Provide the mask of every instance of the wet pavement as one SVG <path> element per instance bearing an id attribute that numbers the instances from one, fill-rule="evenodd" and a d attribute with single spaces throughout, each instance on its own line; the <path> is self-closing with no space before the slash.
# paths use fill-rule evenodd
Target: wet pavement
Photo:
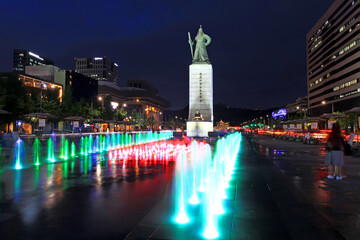
<path id="1" fill-rule="evenodd" d="M 324 145 L 310 145 L 284 140 L 280 140 L 265 136 L 254 136 L 251 141 L 257 154 L 259 159 L 268 160 L 272 163 L 280 178 L 283 179 L 284 187 L 288 186 L 288 194 L 297 197 L 313 219 L 318 222 L 317 225 L 325 224 L 326 228 L 335 233 L 344 239 L 360 239 L 360 158 L 352 156 L 345 156 L 345 165 L 343 169 L 344 180 L 339 180 L 327 179 L 327 167 L 324 163 L 324 158 L 325 152 Z"/>
<path id="2" fill-rule="evenodd" d="M 244 139 L 242 143 L 233 180 L 230 183 L 230 188 L 227 193 L 229 198 L 224 201 L 226 212 L 220 219 L 218 229 L 220 235 L 219 239 L 344 239 L 338 231 L 324 218 L 320 215 L 310 206 L 304 202 L 301 196 L 292 193 L 292 184 L 285 179 L 268 159 L 259 154 L 259 146 L 252 141 Z M 201 224 L 201 212 L 196 207 L 190 210 L 195 217 L 188 225 L 178 225 L 173 222 L 174 216 L 171 212 L 171 197 L 160 202 L 138 225 L 127 237 L 126 240 L 145 239 L 202 239 L 203 226 Z"/>
<path id="3" fill-rule="evenodd" d="M 174 164 L 165 165 L 152 163 L 136 165 L 119 165 L 99 164 L 90 157 L 71 162 L 41 165 L 40 167 L 31 167 L 17 171 L 8 169 L 0 173 L 0 239 L 181 239 L 202 239 L 201 234 L 203 230 L 199 209 L 191 209 L 195 217 L 187 226 L 179 226 L 173 222 L 174 216 L 172 205 L 171 187 L 173 176 Z M 221 218 L 219 224 L 220 239 L 346 239 L 358 239 L 358 223 L 357 219 L 359 207 L 357 197 L 360 178 L 356 173 L 356 167 L 344 170 L 348 177 L 341 182 L 327 180 L 322 158 L 323 154 L 320 146 L 310 146 L 263 137 L 248 140 L 243 138 L 234 175 L 228 193 L 229 198 L 224 201 L 225 213 Z"/>
<path id="4" fill-rule="evenodd" d="M 94 163 L 92 156 L 89 157 L 72 161 L 53 164 L 45 164 L 38 167 L 31 167 L 19 170 L 8 169 L 1 173 L 0 178 L 0 239 L 123 239 L 130 231 L 158 201 L 162 199 L 167 192 L 172 179 L 173 164 L 166 165 L 151 163 L 135 166 L 130 164 L 124 165 L 109 165 L 106 160 L 104 165 Z"/>

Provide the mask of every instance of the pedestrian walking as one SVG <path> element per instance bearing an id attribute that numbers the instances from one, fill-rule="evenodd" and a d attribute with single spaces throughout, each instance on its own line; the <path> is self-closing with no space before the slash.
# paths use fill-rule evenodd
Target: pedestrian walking
<path id="1" fill-rule="evenodd" d="M 338 122 L 337 122 L 332 125 L 332 130 L 329 135 L 327 141 L 327 145 L 331 153 L 330 156 L 330 160 L 325 159 L 325 161 L 328 161 L 329 165 L 329 173 L 328 178 L 336 178 L 337 180 L 341 180 L 342 178 L 342 166 L 344 166 L 344 146 L 346 142 L 345 142 L 344 138 L 341 133 L 341 128 Z M 336 172 L 332 173 L 332 169 L 333 165 L 335 167 L 335 171 Z"/>

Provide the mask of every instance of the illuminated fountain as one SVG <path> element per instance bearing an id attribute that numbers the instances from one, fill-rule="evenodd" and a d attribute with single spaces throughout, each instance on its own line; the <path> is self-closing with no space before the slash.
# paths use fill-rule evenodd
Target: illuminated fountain
<path id="1" fill-rule="evenodd" d="M 60 152 L 60 158 L 63 159 L 64 159 L 64 155 L 65 143 L 65 137 L 63 136 L 61 137 L 60 146 L 60 150 L 59 148 Z"/>
<path id="2" fill-rule="evenodd" d="M 200 208 L 201 218 L 200 217 L 203 228 L 202 236 L 207 239 L 214 239 L 220 237 L 219 226 L 219 217 L 226 212 L 223 206 L 223 201 L 227 198 L 226 189 L 229 185 L 239 149 L 241 137 L 239 133 L 229 135 L 225 138 L 218 140 L 214 155 L 212 156 L 210 145 L 202 142 L 193 141 L 189 147 L 183 149 L 179 155 L 176 163 L 174 201 L 175 199 L 175 221 L 179 224 L 186 224 L 193 218 L 187 210 L 191 205 L 196 208 Z"/>
<path id="3" fill-rule="evenodd" d="M 49 163 L 55 163 L 59 159 L 67 160 L 77 158 L 76 154 L 88 156 L 88 155 L 107 151 L 114 164 L 124 164 L 128 162 L 135 164 L 147 165 L 152 164 L 167 164 L 171 161 L 175 161 L 177 147 L 175 142 L 166 140 L 172 137 L 172 132 L 148 132 L 126 133 L 108 133 L 94 136 L 92 135 L 81 137 L 78 145 L 70 141 L 63 134 L 58 140 L 60 144 L 56 145 L 57 135 L 53 132 L 47 140 L 45 152 L 46 158 Z M 24 142 L 19 138 L 14 146 L 14 168 L 18 169 L 22 168 L 25 160 L 24 149 L 25 149 Z M 33 155 L 32 159 L 35 166 L 41 165 L 42 146 L 38 138 L 35 138 L 32 148 Z M 200 173 L 195 172 L 192 176 L 193 184 L 198 185 Z M 196 164 L 192 167 L 196 169 Z"/>
<path id="4" fill-rule="evenodd" d="M 54 161 L 55 163 L 55 152 L 53 138 L 50 137 L 47 142 L 47 149 L 48 157 L 48 161 L 53 163 Z"/>
<path id="5" fill-rule="evenodd" d="M 67 139 L 65 139 L 64 146 L 63 155 L 64 153 L 63 158 L 64 160 L 68 160 L 69 158 L 69 144 Z"/>
<path id="6" fill-rule="evenodd" d="M 185 187 L 185 177 L 183 173 L 186 171 L 186 167 L 184 166 L 186 163 L 185 157 L 185 153 L 184 152 L 180 154 L 178 159 L 177 160 L 178 162 L 176 171 L 177 175 L 176 180 L 176 192 L 179 197 L 177 200 L 177 212 L 178 210 L 177 215 L 175 219 L 176 222 L 180 224 L 185 224 L 189 222 L 190 220 L 188 216 L 186 211 L 185 192 L 186 191 Z"/>
<path id="7" fill-rule="evenodd" d="M 87 149 L 88 147 L 88 153 L 91 153 L 89 154 L 93 153 L 93 137 L 91 133 L 88 139 L 88 144 Z"/>
<path id="8" fill-rule="evenodd" d="M 95 139 L 94 148 L 94 149 L 96 152 L 96 153 L 100 152 L 100 146 L 101 148 L 100 142 L 100 138 L 98 134 Z"/>
<path id="9" fill-rule="evenodd" d="M 76 155 L 76 149 L 75 144 L 73 141 L 71 144 L 71 156 L 73 159 Z"/>
<path id="10" fill-rule="evenodd" d="M 198 169 L 199 169 L 197 165 L 198 163 L 198 158 L 195 156 L 200 153 L 196 151 L 197 144 L 196 141 L 193 141 L 191 145 L 191 150 L 192 160 L 191 162 L 192 166 L 191 171 L 192 169 L 192 175 L 193 179 L 192 184 L 192 195 L 189 201 L 190 204 L 195 205 L 199 204 L 199 199 L 197 195 L 197 186 L 196 177 Z"/>
<path id="11" fill-rule="evenodd" d="M 85 141 L 83 135 L 80 139 L 80 155 L 84 155 L 85 153 Z"/>
<path id="12" fill-rule="evenodd" d="M 116 147 L 117 146 L 116 141 L 116 137 L 114 132 L 112 132 L 111 137 L 111 143 L 112 149 L 113 151 Z"/>
<path id="13" fill-rule="evenodd" d="M 109 151 L 110 150 L 111 140 L 110 136 L 107 132 L 106 136 L 103 136 L 106 138 L 105 145 L 104 151 L 105 149 L 105 151 Z"/>
<path id="14" fill-rule="evenodd" d="M 15 144 L 14 162 L 14 168 L 17 169 L 21 169 L 23 167 L 22 164 L 22 163 L 24 159 L 24 144 L 20 137 L 18 139 Z"/>
<path id="15" fill-rule="evenodd" d="M 84 155 L 87 156 L 89 152 L 89 139 L 87 135 L 84 140 Z"/>
<path id="16" fill-rule="evenodd" d="M 38 166 L 39 164 L 40 166 L 41 152 L 41 144 L 38 138 L 35 138 L 35 140 L 33 146 L 33 159 L 34 165 Z"/>

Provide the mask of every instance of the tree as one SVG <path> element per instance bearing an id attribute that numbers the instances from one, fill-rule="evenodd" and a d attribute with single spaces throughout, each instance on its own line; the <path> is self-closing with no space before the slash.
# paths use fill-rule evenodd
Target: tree
<path id="1" fill-rule="evenodd" d="M 114 114 L 114 120 L 119 121 L 123 121 L 124 117 L 125 119 L 127 115 L 127 113 L 123 108 L 119 107 L 115 109 Z"/>
<path id="2" fill-rule="evenodd" d="M 156 123 L 154 116 L 150 116 L 147 120 L 148 125 L 152 128 L 150 129 L 153 130 L 153 127 Z"/>
<path id="3" fill-rule="evenodd" d="M 1 118 L 2 122 L 6 123 L 10 123 L 22 119 L 23 113 L 28 113 L 28 109 L 26 105 L 28 98 L 25 88 L 21 81 L 19 81 L 16 75 L 11 73 L 9 73 L 0 75 L 0 90 L 1 88 L 0 97 L 0 102 L 2 109 L 7 111 L 12 114 L 2 115 Z"/>
<path id="4" fill-rule="evenodd" d="M 136 126 L 139 127 L 141 127 L 141 120 L 142 118 L 140 113 L 135 109 L 133 109 L 130 118 L 132 121 L 136 122 Z"/>
<path id="5" fill-rule="evenodd" d="M 348 130 L 348 126 L 354 127 L 355 125 L 356 127 L 356 114 L 354 113 L 349 113 L 346 118 L 339 118 L 338 121 L 341 127 L 346 130 L 347 128 Z"/>
<path id="6" fill-rule="evenodd" d="M 102 118 L 105 120 L 113 120 L 113 118 L 114 112 L 112 107 L 111 104 L 112 97 L 109 95 L 107 95 L 104 100 L 104 106 L 102 114 Z"/>
<path id="7" fill-rule="evenodd" d="M 59 90 L 57 89 L 49 89 L 43 94 L 42 95 L 42 104 L 41 111 L 43 112 L 52 114 L 58 117 L 60 116 L 61 112 L 61 107 L 60 103 Z"/>
<path id="8" fill-rule="evenodd" d="M 79 109 L 79 105 L 73 102 L 73 100 L 72 91 L 70 86 L 69 86 L 65 88 L 64 94 L 62 100 L 62 117 L 65 117 L 72 116 L 74 111 L 76 111 Z"/>

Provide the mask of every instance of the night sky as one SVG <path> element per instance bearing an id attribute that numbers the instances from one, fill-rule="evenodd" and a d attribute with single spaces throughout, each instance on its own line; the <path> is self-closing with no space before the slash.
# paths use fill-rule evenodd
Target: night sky
<path id="1" fill-rule="evenodd" d="M 119 64 L 120 85 L 124 86 L 128 79 L 146 79 L 158 87 L 161 95 L 170 101 L 173 109 L 182 108 L 188 104 L 188 66 L 192 61 L 187 36 L 188 30 L 194 38 L 201 23 L 205 33 L 212 37 L 212 43 L 207 49 L 214 72 L 214 102 L 239 107 L 263 109 L 286 104 L 295 101 L 297 97 L 306 96 L 306 34 L 334 1 L 330 0 L 306 0 L 210 1 L 151 0 L 105 1 L 26 1 L 13 0 L 2 2 L 0 12 L 0 72 L 11 71 L 13 48 L 27 49 L 53 60 L 56 66 L 67 69 L 75 69 L 74 57 L 87 57 L 106 56 Z"/>

